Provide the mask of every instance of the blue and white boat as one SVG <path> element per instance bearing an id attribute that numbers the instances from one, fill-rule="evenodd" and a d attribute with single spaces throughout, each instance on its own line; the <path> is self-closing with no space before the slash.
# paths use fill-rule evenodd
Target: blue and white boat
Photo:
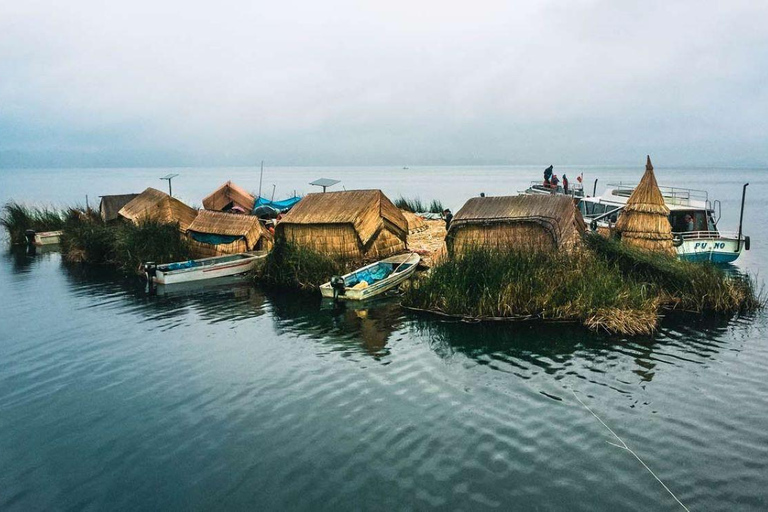
<path id="1" fill-rule="evenodd" d="M 343 276 L 335 276 L 328 282 L 320 286 L 322 297 L 329 298 L 351 300 L 364 300 L 380 295 L 389 290 L 397 288 L 415 272 L 420 261 L 420 256 L 416 253 L 409 253 L 390 257 L 366 266 Z"/>
<path id="2" fill-rule="evenodd" d="M 679 258 L 691 261 L 708 261 L 719 264 L 731 263 L 739 257 L 742 251 L 750 249 L 750 238 L 742 233 L 742 224 L 745 192 L 747 184 L 745 184 L 742 196 L 741 215 L 738 232 L 725 232 L 718 229 L 717 224 L 721 215 L 721 205 L 719 200 L 710 201 L 707 191 L 670 187 L 659 187 L 666 204 L 670 211 L 669 220 L 672 228 L 673 242 Z M 636 186 L 620 183 L 607 185 L 606 191 L 600 196 L 581 198 L 578 205 L 584 219 L 594 229 L 612 227 Z"/>

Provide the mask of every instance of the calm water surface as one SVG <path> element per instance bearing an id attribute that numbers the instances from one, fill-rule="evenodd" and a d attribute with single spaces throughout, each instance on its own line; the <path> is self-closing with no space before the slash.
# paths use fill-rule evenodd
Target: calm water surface
<path id="1" fill-rule="evenodd" d="M 147 295 L 141 282 L 102 270 L 65 265 L 56 252 L 30 255 L 3 247 L 0 264 L 0 510 L 352 510 L 356 509 L 679 510 L 679 505 L 630 453 L 607 443 L 616 439 L 574 398 L 573 391 L 629 445 L 691 510 L 764 510 L 768 509 L 768 321 L 764 313 L 748 318 L 667 318 L 656 338 L 626 339 L 592 335 L 570 324 L 490 326 L 438 322 L 403 313 L 391 299 L 359 307 L 334 308 L 315 297 L 267 292 L 237 278 L 209 287 L 189 287 L 154 296 Z M 309 192 L 307 182 L 319 177 L 340 178 L 348 188 L 379 187 L 389 194 L 440 198 L 455 211 L 469 195 L 513 193 L 541 174 L 539 167 L 274 169 L 265 173 L 264 190 L 275 182 L 279 198 L 294 190 Z M 0 198 L 63 205 L 101 194 L 138 191 L 159 184 L 163 169 L 0 171 Z M 723 201 L 722 229 L 737 228 L 741 183 L 750 181 L 746 229 L 754 243 L 738 267 L 755 273 L 767 267 L 768 212 L 762 205 L 768 177 L 764 170 L 656 169 L 660 183 L 705 188 Z M 183 169 L 174 185 L 178 195 L 193 203 L 230 177 L 250 190 L 259 188 L 255 169 Z M 586 178 L 637 180 L 643 171 L 638 169 L 583 168 Z"/>

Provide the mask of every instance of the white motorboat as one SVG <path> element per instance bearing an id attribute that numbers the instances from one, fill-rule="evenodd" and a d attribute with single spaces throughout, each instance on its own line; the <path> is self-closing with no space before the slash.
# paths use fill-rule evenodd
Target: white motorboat
<path id="1" fill-rule="evenodd" d="M 321 292 L 323 297 L 350 300 L 363 300 L 379 295 L 389 290 L 396 288 L 414 274 L 420 261 L 420 256 L 416 253 L 410 253 L 390 257 L 366 266 L 343 276 L 334 276 L 331 280 L 320 287 Z"/>
<path id="2" fill-rule="evenodd" d="M 38 232 L 31 230 L 27 230 L 25 234 L 30 245 L 34 245 L 39 247 L 43 246 L 59 244 L 63 231 L 57 230 L 58 231 Z"/>
<path id="3" fill-rule="evenodd" d="M 742 234 L 742 224 L 740 219 L 738 232 L 722 232 L 717 227 L 721 211 L 720 201 L 710 202 L 707 191 L 670 187 L 659 187 L 666 205 L 670 210 L 669 221 L 672 227 L 673 243 L 680 259 L 692 261 L 709 261 L 715 263 L 730 263 L 736 260 L 743 250 L 750 250 L 750 238 Z M 633 190 L 635 185 L 609 184 L 602 196 L 581 198 L 578 205 L 584 219 L 594 230 L 601 228 L 610 228 L 616 221 Z M 744 200 L 747 183 L 743 189 L 741 211 L 743 216 Z"/>
<path id="4" fill-rule="evenodd" d="M 153 283 L 166 285 L 211 279 L 242 274 L 251 271 L 264 262 L 268 251 L 258 251 L 213 257 L 158 265 L 152 262 L 144 263 L 144 270 L 148 280 Z"/>

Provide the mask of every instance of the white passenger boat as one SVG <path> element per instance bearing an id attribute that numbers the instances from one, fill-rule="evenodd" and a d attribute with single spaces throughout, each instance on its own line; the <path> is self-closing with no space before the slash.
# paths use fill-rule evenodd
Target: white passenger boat
<path id="1" fill-rule="evenodd" d="M 144 263 L 144 269 L 147 279 L 153 283 L 166 285 L 218 278 L 246 273 L 263 263 L 268 251 L 258 251 L 193 260 L 157 265 L 153 262 Z"/>
<path id="2" fill-rule="evenodd" d="M 364 267 L 343 276 L 334 276 L 331 280 L 320 287 L 321 292 L 323 297 L 350 300 L 361 300 L 370 298 L 381 294 L 397 287 L 415 273 L 421 257 L 415 253 L 410 253 L 390 257 Z"/>
<path id="3" fill-rule="evenodd" d="M 723 232 L 718 229 L 717 223 L 720 219 L 721 209 L 720 201 L 710 202 L 707 191 L 670 187 L 659 187 L 666 204 L 670 211 L 669 220 L 672 228 L 673 242 L 679 258 L 691 261 L 709 261 L 715 263 L 729 263 L 735 261 L 743 250 L 750 250 L 750 238 L 742 234 L 742 222 L 740 218 L 739 232 Z M 615 223 L 633 190 L 635 185 L 609 184 L 602 196 L 581 198 L 578 206 L 585 220 L 594 230 L 600 228 L 609 228 Z M 741 212 L 743 218 L 744 199 L 747 183 L 743 190 Z"/>

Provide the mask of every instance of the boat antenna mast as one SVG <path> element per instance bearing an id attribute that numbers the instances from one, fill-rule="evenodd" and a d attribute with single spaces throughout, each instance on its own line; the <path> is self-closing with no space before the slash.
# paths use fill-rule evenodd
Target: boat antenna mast
<path id="1" fill-rule="evenodd" d="M 262 159 L 261 164 L 261 169 L 260 176 L 259 187 L 258 198 L 261 198 L 262 188 L 263 173 L 264 167 L 264 162 Z"/>

